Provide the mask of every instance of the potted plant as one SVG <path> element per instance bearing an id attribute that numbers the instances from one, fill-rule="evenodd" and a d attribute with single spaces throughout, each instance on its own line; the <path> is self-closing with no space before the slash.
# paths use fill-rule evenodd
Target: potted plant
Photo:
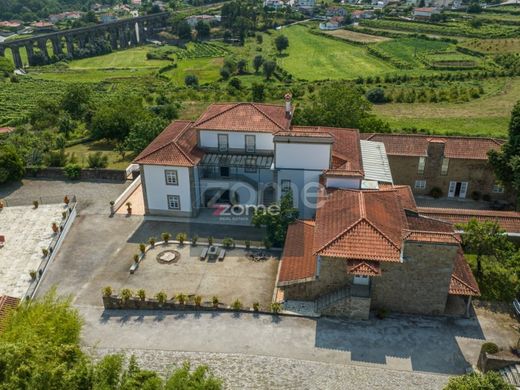
<path id="1" fill-rule="evenodd" d="M 272 304 L 271 302 L 271 312 L 275 314 L 277 314 L 281 311 L 282 307 L 281 303 L 277 302 L 273 302 Z"/>
<path id="2" fill-rule="evenodd" d="M 121 290 L 120 296 L 122 300 L 123 303 L 125 303 L 131 298 L 133 294 L 132 290 L 128 289 L 129 288 L 125 288 Z"/>
<path id="3" fill-rule="evenodd" d="M 31 270 L 29 273 L 29 274 L 31 278 L 31 280 L 35 280 L 36 278 L 37 273 L 36 272 L 35 270 Z"/>
<path id="4" fill-rule="evenodd" d="M 211 236 L 209 236 L 208 239 L 208 243 L 210 246 L 213 245 L 214 241 L 214 238 Z"/>
<path id="5" fill-rule="evenodd" d="M 176 298 L 180 305 L 184 306 L 187 300 L 187 296 L 184 294 L 183 293 L 179 293 L 175 298 Z"/>
<path id="6" fill-rule="evenodd" d="M 108 297 L 112 296 L 113 291 L 111 287 L 109 286 L 105 286 L 107 287 L 104 287 L 102 291 L 103 295 L 103 297 Z"/>
<path id="7" fill-rule="evenodd" d="M 251 246 L 251 241 L 249 240 L 245 240 L 245 245 L 246 249 L 247 249 L 249 250 Z"/>
<path id="8" fill-rule="evenodd" d="M 226 237 L 228 238 L 224 238 L 222 242 L 223 246 L 227 249 L 234 247 L 234 240 L 232 238 Z"/>
<path id="9" fill-rule="evenodd" d="M 166 232 L 163 232 L 161 236 L 163 241 L 164 241 L 165 244 L 168 244 L 168 242 L 171 236 L 170 233 Z"/>
<path id="10" fill-rule="evenodd" d="M 65 212 L 62 212 L 62 219 L 66 219 L 67 215 L 67 212 L 63 211 Z"/>
<path id="11" fill-rule="evenodd" d="M 1 211 L 4 207 L 4 205 L 3 201 L 0 201 L 0 209 Z"/>
<path id="12" fill-rule="evenodd" d="M 198 295 L 197 294 L 194 298 L 194 303 L 196 307 L 200 307 L 202 303 L 202 296 Z"/>
<path id="13" fill-rule="evenodd" d="M 35 209 L 37 209 L 39 205 L 39 202 L 35 200 L 36 201 L 33 201 L 34 210 Z"/>
<path id="14" fill-rule="evenodd" d="M 67 206 L 70 202 L 70 200 L 67 195 L 64 197 L 64 202 Z"/>
<path id="15" fill-rule="evenodd" d="M 146 245 L 144 243 L 140 243 L 139 245 L 139 249 L 142 254 L 144 254 L 146 250 Z"/>
<path id="16" fill-rule="evenodd" d="M 253 305 L 253 310 L 256 312 L 258 312 L 260 308 L 260 306 L 259 302 L 254 302 Z"/>
<path id="17" fill-rule="evenodd" d="M 46 248 L 42 248 L 42 253 L 43 257 L 47 257 L 49 254 L 49 250 Z"/>
<path id="18" fill-rule="evenodd" d="M 179 241 L 180 245 L 183 245 L 185 240 L 187 239 L 187 234 L 182 232 L 179 232 L 176 237 L 177 241 Z"/>
<path id="19" fill-rule="evenodd" d="M 127 214 L 130 215 L 132 214 L 132 209 L 131 205 L 132 206 L 131 202 L 127 202 L 126 204 L 127 208 Z"/>
<path id="20" fill-rule="evenodd" d="M 240 300 L 238 299 L 237 299 L 232 303 L 231 307 L 233 310 L 238 311 L 242 309 L 242 304 Z"/>
<path id="21" fill-rule="evenodd" d="M 54 221 L 52 224 L 52 229 L 54 233 L 58 233 L 59 232 L 59 228 L 57 224 Z"/>
<path id="22" fill-rule="evenodd" d="M 213 296 L 212 299 L 212 304 L 214 309 L 215 307 L 215 309 L 219 307 L 219 303 L 220 303 L 218 298 L 217 296 Z"/>
<path id="23" fill-rule="evenodd" d="M 146 298 L 146 294 L 144 289 L 139 289 L 137 292 L 137 297 L 142 301 L 144 301 Z"/>
<path id="24" fill-rule="evenodd" d="M 156 240 L 155 237 L 150 237 L 148 243 L 149 241 L 149 243 L 152 249 L 153 248 L 155 247 Z"/>
<path id="25" fill-rule="evenodd" d="M 167 299 L 167 294 L 163 291 L 161 291 L 155 295 L 156 300 L 157 299 L 159 307 L 162 307 L 166 301 Z"/>
<path id="26" fill-rule="evenodd" d="M 139 261 L 139 254 L 134 254 L 133 257 L 134 263 L 138 263 Z"/>

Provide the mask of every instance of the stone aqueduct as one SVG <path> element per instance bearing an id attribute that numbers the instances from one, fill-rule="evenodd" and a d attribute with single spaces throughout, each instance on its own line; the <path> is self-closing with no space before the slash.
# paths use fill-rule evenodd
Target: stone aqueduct
<path id="1" fill-rule="evenodd" d="M 144 43 L 159 29 L 165 26 L 170 13 L 165 12 L 115 21 L 90 27 L 66 30 L 0 43 L 0 56 L 4 56 L 6 49 L 10 49 L 15 67 L 19 69 L 24 67 L 20 50 L 26 48 L 28 66 L 37 65 L 35 58 L 36 49 L 45 62 L 50 62 L 51 57 L 46 43 L 51 42 L 54 56 L 65 55 L 72 59 L 78 51 L 85 48 L 88 43 L 101 38 L 109 42 L 113 50 L 122 49 Z"/>

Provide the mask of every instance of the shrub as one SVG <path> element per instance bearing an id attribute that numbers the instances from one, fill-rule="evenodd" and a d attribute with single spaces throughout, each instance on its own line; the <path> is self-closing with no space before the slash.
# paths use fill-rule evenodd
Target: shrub
<path id="1" fill-rule="evenodd" d="M 430 196 L 431 196 L 436 199 L 442 197 L 443 193 L 441 189 L 438 187 L 433 187 L 430 192 Z"/>
<path id="2" fill-rule="evenodd" d="M 132 290 L 128 289 L 129 288 L 125 288 L 121 290 L 120 297 L 121 297 L 123 302 L 125 302 L 129 300 L 132 296 L 133 294 Z"/>
<path id="3" fill-rule="evenodd" d="M 366 93 L 366 97 L 370 102 L 375 104 L 379 104 L 387 102 L 387 98 L 386 98 L 384 89 L 382 88 L 375 88 L 370 90 Z"/>
<path id="4" fill-rule="evenodd" d="M 254 302 L 253 305 L 253 310 L 256 312 L 258 312 L 260 308 L 260 306 L 259 302 Z"/>
<path id="5" fill-rule="evenodd" d="M 181 245 L 185 243 L 184 242 L 187 238 L 187 234 L 183 232 L 177 234 L 176 239 Z"/>
<path id="6" fill-rule="evenodd" d="M 198 295 L 194 297 L 194 302 L 197 307 L 200 307 L 202 302 L 202 297 L 199 295 Z"/>
<path id="7" fill-rule="evenodd" d="M 231 74 L 229 68 L 224 66 L 220 70 L 220 75 L 223 81 L 224 80 L 228 80 Z"/>
<path id="8" fill-rule="evenodd" d="M 108 165 L 108 156 L 103 154 L 104 153 L 97 151 L 99 152 L 89 154 L 87 158 L 87 163 L 89 168 L 106 168 Z"/>
<path id="9" fill-rule="evenodd" d="M 67 213 L 66 212 L 62 212 L 62 219 L 66 219 L 67 215 Z"/>
<path id="10" fill-rule="evenodd" d="M 218 298 L 217 296 L 213 296 L 212 299 L 212 303 L 214 307 L 218 307 L 219 303 L 220 303 Z"/>
<path id="11" fill-rule="evenodd" d="M 113 291 L 111 287 L 109 286 L 107 286 L 103 288 L 102 292 L 104 297 L 110 297 L 112 295 Z"/>
<path id="12" fill-rule="evenodd" d="M 146 294 L 144 289 L 139 289 L 137 292 L 137 297 L 142 301 L 144 301 L 146 297 Z"/>
<path id="13" fill-rule="evenodd" d="M 139 246 L 139 248 L 140 252 L 144 254 L 146 250 L 146 245 L 144 243 L 140 243 Z"/>
<path id="14" fill-rule="evenodd" d="M 74 163 L 70 163 L 66 165 L 64 169 L 65 175 L 68 179 L 73 180 L 79 179 L 81 172 L 81 166 L 78 164 Z"/>
<path id="15" fill-rule="evenodd" d="M 185 304 L 187 300 L 187 296 L 185 294 L 181 293 L 180 293 L 174 298 L 176 298 L 179 303 L 179 304 L 183 305 Z"/>
<path id="16" fill-rule="evenodd" d="M 33 201 L 33 205 L 36 210 L 39 206 L 39 202 L 37 201 Z"/>
<path id="17" fill-rule="evenodd" d="M 171 234 L 167 232 L 163 232 L 161 236 L 163 241 L 167 244 L 171 236 Z"/>
<path id="18" fill-rule="evenodd" d="M 251 243 L 251 241 L 250 240 L 246 240 L 245 243 L 245 245 L 246 249 L 250 249 Z"/>
<path id="19" fill-rule="evenodd" d="M 502 376 L 498 372 L 490 371 L 484 374 L 475 372 L 468 374 L 451 378 L 444 390 L 452 390 L 475 389 L 509 390 L 514 390 L 514 387 L 506 383 Z"/>
<path id="20" fill-rule="evenodd" d="M 185 80 L 185 85 L 189 87 L 195 87 L 199 85 L 199 81 L 197 76 L 193 75 L 186 75 Z"/>
<path id="21" fill-rule="evenodd" d="M 157 300 L 159 304 L 161 304 L 165 303 L 167 299 L 167 294 L 163 291 L 161 291 L 155 295 L 155 297 Z"/>
<path id="22" fill-rule="evenodd" d="M 229 249 L 230 248 L 234 247 L 234 241 L 233 239 L 228 237 L 229 238 L 224 238 L 222 242 L 224 247 Z"/>
<path id="23" fill-rule="evenodd" d="M 266 239 L 263 240 L 264 245 L 265 249 L 270 249 L 272 246 L 272 244 L 270 240 L 266 238 Z"/>
<path id="24" fill-rule="evenodd" d="M 139 262 L 139 256 L 138 254 L 134 254 L 133 257 L 134 262 L 137 263 Z"/>
<path id="25" fill-rule="evenodd" d="M 154 247 L 156 242 L 156 238 L 154 237 L 150 237 L 148 241 L 152 248 L 153 247 Z"/>
<path id="26" fill-rule="evenodd" d="M 198 237 L 199 236 L 195 235 L 191 238 L 191 242 L 193 246 L 196 246 L 197 245 Z"/>
<path id="27" fill-rule="evenodd" d="M 277 314 L 281 311 L 282 307 L 281 303 L 277 302 L 273 302 L 272 304 L 271 302 L 271 311 L 276 314 Z"/>
<path id="28" fill-rule="evenodd" d="M 213 245 L 214 241 L 214 239 L 211 235 L 210 237 L 209 235 L 208 240 L 209 245 Z"/>
<path id="29" fill-rule="evenodd" d="M 231 307 L 232 309 L 237 311 L 242 309 L 242 304 L 240 300 L 238 299 L 237 299 L 232 303 Z"/>
<path id="30" fill-rule="evenodd" d="M 46 248 L 42 248 L 42 253 L 44 257 L 47 257 L 49 254 L 49 250 Z"/>
<path id="31" fill-rule="evenodd" d="M 481 353 L 485 353 L 494 354 L 498 352 L 499 352 L 499 350 L 498 346 L 494 343 L 490 342 L 485 342 L 487 343 L 483 343 L 481 349 Z"/>
<path id="32" fill-rule="evenodd" d="M 36 277 L 37 274 L 35 270 L 31 270 L 29 273 L 30 276 L 33 281 L 34 279 L 35 281 Z"/>

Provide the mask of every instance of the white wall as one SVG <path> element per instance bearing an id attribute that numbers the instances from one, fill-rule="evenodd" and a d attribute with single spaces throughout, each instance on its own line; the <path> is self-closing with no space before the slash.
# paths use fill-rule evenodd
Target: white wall
<path id="1" fill-rule="evenodd" d="M 230 190 L 230 192 L 235 192 L 238 196 L 239 203 L 243 205 L 256 205 L 258 201 L 258 195 L 256 190 L 252 186 L 247 183 L 239 181 L 228 180 L 200 179 L 201 191 L 201 195 L 203 203 L 205 200 L 204 194 L 206 190 L 215 189 L 226 190 Z"/>
<path id="2" fill-rule="evenodd" d="M 269 133 L 239 132 L 211 131 L 199 131 L 200 142 L 200 147 L 205 148 L 218 148 L 218 134 L 224 134 L 228 135 L 229 149 L 236 149 L 245 150 L 245 135 L 254 135 L 256 138 L 256 150 L 274 150 L 273 135 Z"/>
<path id="3" fill-rule="evenodd" d="M 286 143 L 277 142 L 275 156 L 275 167 L 278 169 L 288 168 L 286 169 L 311 169 L 322 170 L 330 168 L 330 158 L 331 144 Z"/>
<path id="4" fill-rule="evenodd" d="M 150 165 L 143 165 L 144 177 L 148 207 L 151 210 L 156 210 L 175 211 L 168 208 L 167 195 L 179 195 L 181 204 L 181 209 L 176 211 L 188 212 L 192 212 L 191 202 L 190 185 L 189 168 L 183 167 L 162 166 Z M 176 170 L 178 178 L 178 185 L 166 185 L 164 170 Z"/>
<path id="5" fill-rule="evenodd" d="M 282 180 L 291 180 L 291 188 L 293 193 L 294 205 L 299 211 L 299 217 L 307 219 L 315 216 L 315 208 L 319 186 L 319 178 L 321 174 L 321 171 L 288 170 L 287 170 L 278 170 L 277 197 L 278 201 L 281 197 L 281 184 Z"/>
<path id="6" fill-rule="evenodd" d="M 361 179 L 356 178 L 338 177 L 330 177 L 326 179 L 326 187 L 348 189 L 360 189 L 361 183 Z"/>

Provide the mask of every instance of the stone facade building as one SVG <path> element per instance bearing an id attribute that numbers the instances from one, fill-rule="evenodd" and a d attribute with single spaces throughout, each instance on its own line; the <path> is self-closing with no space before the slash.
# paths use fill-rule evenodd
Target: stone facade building
<path id="1" fill-rule="evenodd" d="M 462 137 L 443 137 L 424 135 L 400 134 L 360 134 L 363 139 L 384 143 L 395 184 L 409 185 L 415 195 L 429 195 L 434 188 L 439 189 L 442 197 L 458 198 L 483 197 L 491 199 L 509 200 L 511 196 L 497 183 L 492 168 L 488 163 L 487 152 L 492 149 L 498 150 L 504 141 L 490 138 Z"/>

